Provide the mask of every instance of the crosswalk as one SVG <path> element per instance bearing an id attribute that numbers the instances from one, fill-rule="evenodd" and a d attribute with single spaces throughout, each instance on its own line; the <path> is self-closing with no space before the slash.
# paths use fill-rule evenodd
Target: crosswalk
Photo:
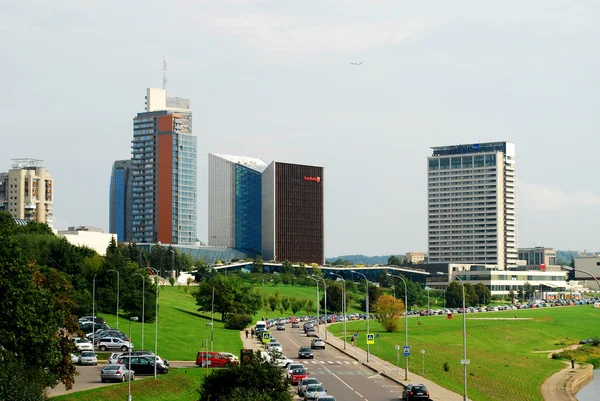
<path id="1" fill-rule="evenodd" d="M 294 363 L 308 364 L 327 365 L 358 365 L 359 363 L 360 362 L 354 361 L 343 360 L 331 361 L 311 360 L 309 359 L 302 359 L 300 360 L 295 360 Z"/>

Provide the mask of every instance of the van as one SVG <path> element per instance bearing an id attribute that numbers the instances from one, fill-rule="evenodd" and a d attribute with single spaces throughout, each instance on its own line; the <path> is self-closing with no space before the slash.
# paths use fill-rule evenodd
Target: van
<path id="1" fill-rule="evenodd" d="M 257 321 L 255 325 L 255 330 L 258 334 L 258 332 L 266 331 L 267 329 L 267 325 L 265 321 Z"/>

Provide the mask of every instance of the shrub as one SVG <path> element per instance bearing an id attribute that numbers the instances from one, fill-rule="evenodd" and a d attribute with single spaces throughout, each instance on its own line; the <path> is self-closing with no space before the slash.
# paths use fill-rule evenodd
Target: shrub
<path id="1" fill-rule="evenodd" d="M 242 330 L 252 323 L 252 316 L 245 314 L 228 314 L 225 324 L 225 328 L 228 329 Z"/>
<path id="2" fill-rule="evenodd" d="M 591 343 L 592 344 L 595 346 L 596 346 L 600 345 L 600 337 L 594 337 L 590 340 L 592 340 Z"/>
<path id="3" fill-rule="evenodd" d="M 443 370 L 446 372 L 449 372 L 450 371 L 450 367 L 448 362 L 444 362 L 443 366 Z"/>

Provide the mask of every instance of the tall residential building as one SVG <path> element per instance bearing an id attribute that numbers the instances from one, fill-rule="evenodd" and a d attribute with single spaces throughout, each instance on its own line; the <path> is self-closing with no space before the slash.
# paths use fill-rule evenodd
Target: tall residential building
<path id="1" fill-rule="evenodd" d="M 428 245 L 429 263 L 459 263 L 496 265 L 501 269 L 517 266 L 516 198 L 515 144 L 508 142 L 486 143 L 433 147 L 433 155 L 428 158 Z"/>
<path id="2" fill-rule="evenodd" d="M 263 194 L 262 209 L 262 248 L 264 260 L 270 260 L 324 264 L 324 210 L 323 167 L 293 164 L 274 161 L 264 171 L 262 177 L 262 190 Z"/>
<path id="3" fill-rule="evenodd" d="M 537 247 L 533 248 L 518 248 L 518 259 L 526 261 L 526 265 L 543 265 L 547 266 L 556 265 L 556 252 L 554 249 L 542 247 Z"/>
<path id="4" fill-rule="evenodd" d="M 166 90 L 149 88 L 146 97 L 146 111 L 138 114 L 133 120 L 132 160 L 133 164 L 132 195 L 132 238 L 134 242 L 178 244 L 195 244 L 197 240 L 197 139 L 192 133 L 192 116 L 189 99 L 167 97 Z"/>
<path id="5" fill-rule="evenodd" d="M 132 196 L 132 172 L 133 164 L 132 160 L 119 160 L 114 162 L 112 170 L 110 185 L 109 216 L 109 232 L 117 235 L 118 242 L 132 242 L 132 207 L 133 203 Z"/>
<path id="6" fill-rule="evenodd" d="M 256 158 L 214 154 L 209 154 L 209 162 L 208 237 L 208 245 L 234 248 L 260 254 L 262 245 L 262 233 L 261 229 L 262 219 L 261 205 L 262 201 L 262 184 L 261 173 L 266 169 L 267 165 L 264 161 Z"/>
<path id="7" fill-rule="evenodd" d="M 45 169 L 43 161 L 35 159 L 14 159 L 12 168 L 9 172 L 0 174 L 0 211 L 8 211 L 14 218 L 48 224 L 51 228 L 53 225 L 53 180 L 49 172 Z"/>

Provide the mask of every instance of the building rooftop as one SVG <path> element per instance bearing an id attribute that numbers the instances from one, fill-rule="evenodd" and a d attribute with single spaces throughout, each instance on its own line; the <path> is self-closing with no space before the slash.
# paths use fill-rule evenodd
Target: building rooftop
<path id="1" fill-rule="evenodd" d="M 258 158 L 241 156 L 228 155 L 220 154 L 216 154 L 212 153 L 212 155 L 221 158 L 230 162 L 244 166 L 261 172 L 267 167 L 267 163 L 262 160 Z"/>

